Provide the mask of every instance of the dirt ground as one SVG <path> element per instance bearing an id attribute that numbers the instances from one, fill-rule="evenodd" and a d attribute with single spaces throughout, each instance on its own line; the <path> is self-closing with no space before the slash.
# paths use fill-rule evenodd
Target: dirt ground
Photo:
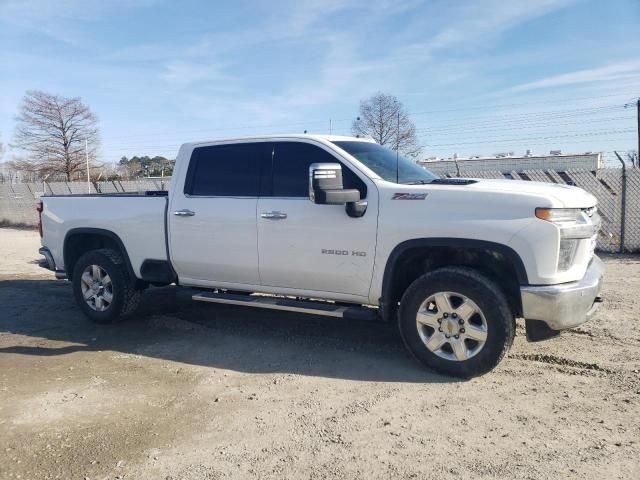
<path id="1" fill-rule="evenodd" d="M 533 344 L 526 342 L 522 325 L 509 356 L 493 373 L 468 381 L 459 381 L 425 370 L 408 357 L 394 325 L 346 322 L 289 313 L 270 313 L 236 307 L 192 303 L 187 292 L 172 288 L 152 289 L 145 295 L 139 316 L 115 327 L 89 324 L 74 305 L 70 285 L 35 265 L 39 240 L 33 231 L 0 229 L 0 479 L 132 479 L 313 478 L 516 478 L 539 479 L 576 478 L 640 478 L 640 257 L 606 257 L 607 271 L 604 293 L 606 303 L 589 323 L 554 340 Z"/>

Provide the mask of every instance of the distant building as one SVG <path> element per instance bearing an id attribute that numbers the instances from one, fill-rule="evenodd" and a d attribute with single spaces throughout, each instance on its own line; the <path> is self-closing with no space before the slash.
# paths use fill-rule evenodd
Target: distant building
<path id="1" fill-rule="evenodd" d="M 466 158 L 460 158 L 456 155 L 451 159 L 444 159 L 432 158 L 418 161 L 419 164 L 432 171 L 439 174 L 451 172 L 456 172 L 458 167 L 461 171 L 473 172 L 488 171 L 499 172 L 506 174 L 514 171 L 518 173 L 527 170 L 552 170 L 562 172 L 575 169 L 586 170 L 595 170 L 603 167 L 602 154 L 589 152 L 578 154 L 564 154 L 557 150 L 553 150 L 548 154 L 531 154 L 529 150 L 524 156 L 517 156 L 512 152 L 490 156 L 481 156 Z"/>

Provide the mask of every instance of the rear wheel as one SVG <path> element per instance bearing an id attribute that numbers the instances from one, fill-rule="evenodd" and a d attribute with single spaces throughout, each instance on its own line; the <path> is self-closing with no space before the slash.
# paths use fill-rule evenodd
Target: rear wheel
<path id="1" fill-rule="evenodd" d="M 122 255 L 117 251 L 110 249 L 99 249 L 90 251 L 81 256 L 75 264 L 73 272 L 73 288 L 76 301 L 86 316 L 94 322 L 104 324 L 114 323 L 121 321 L 134 312 L 139 303 L 141 292 L 135 285 L 135 279 L 131 278 Z"/>
<path id="2" fill-rule="evenodd" d="M 498 364 L 512 344 L 515 332 L 514 317 L 502 292 L 492 281 L 472 269 L 457 267 L 449 267 L 436 270 L 420 277 L 413 282 L 402 297 L 399 314 L 400 332 L 407 347 L 419 361 L 438 372 L 461 377 L 471 377 L 488 372 Z"/>

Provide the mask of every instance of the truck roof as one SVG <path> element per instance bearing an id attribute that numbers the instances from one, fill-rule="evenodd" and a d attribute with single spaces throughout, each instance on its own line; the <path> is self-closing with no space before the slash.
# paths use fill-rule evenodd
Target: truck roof
<path id="1" fill-rule="evenodd" d="M 193 146 L 206 144 L 253 140 L 285 139 L 307 139 L 332 142 L 339 141 L 357 141 L 371 143 L 376 143 L 373 139 L 369 138 L 348 136 L 318 134 L 270 134 L 266 135 L 241 136 L 203 140 L 199 141 L 187 142 L 183 145 L 188 146 Z"/>

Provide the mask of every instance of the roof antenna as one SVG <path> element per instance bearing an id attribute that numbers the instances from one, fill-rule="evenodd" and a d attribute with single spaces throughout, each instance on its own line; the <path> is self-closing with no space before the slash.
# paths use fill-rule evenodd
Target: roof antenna
<path id="1" fill-rule="evenodd" d="M 400 111 L 398 108 L 397 117 L 397 132 L 396 153 L 396 183 L 399 184 L 399 152 L 400 130 Z"/>

